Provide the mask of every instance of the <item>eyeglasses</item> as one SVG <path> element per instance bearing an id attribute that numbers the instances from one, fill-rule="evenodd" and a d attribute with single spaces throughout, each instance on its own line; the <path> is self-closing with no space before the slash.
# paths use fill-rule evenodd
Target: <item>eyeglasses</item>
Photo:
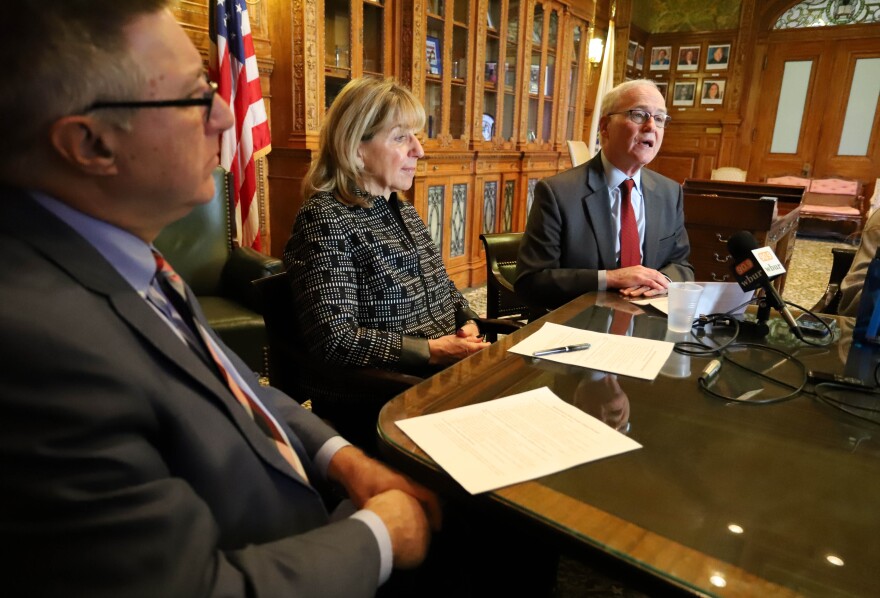
<path id="1" fill-rule="evenodd" d="M 209 88 L 200 98 L 188 98 L 172 100 L 140 101 L 116 102 L 96 102 L 90 105 L 85 111 L 86 112 L 102 109 L 127 109 L 150 108 L 175 107 L 202 106 L 206 107 L 205 121 L 210 120 L 211 111 L 214 103 L 214 98 L 217 92 L 218 86 L 216 82 L 208 80 L 207 83 Z"/>
<path id="2" fill-rule="evenodd" d="M 609 113 L 608 116 L 619 114 L 626 114 L 631 121 L 637 124 L 643 124 L 647 122 L 649 118 L 653 118 L 657 128 L 664 128 L 669 125 L 672 119 L 671 117 L 665 114 L 651 114 L 642 110 L 629 110 L 615 113 Z"/>

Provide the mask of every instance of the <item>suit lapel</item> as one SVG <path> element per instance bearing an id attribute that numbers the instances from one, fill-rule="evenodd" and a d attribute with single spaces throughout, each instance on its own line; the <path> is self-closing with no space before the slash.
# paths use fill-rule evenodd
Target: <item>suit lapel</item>
<path id="1" fill-rule="evenodd" d="M 588 215 L 599 250 L 600 264 L 605 269 L 612 269 L 617 267 L 614 233 L 612 224 L 611 199 L 600 156 L 599 153 L 587 163 L 587 183 L 588 193 L 584 201 Z"/>
<path id="2" fill-rule="evenodd" d="M 663 207 L 659 201 L 653 199 L 656 188 L 656 182 L 651 171 L 644 168 L 641 171 L 641 181 L 645 214 L 645 237 L 643 263 L 646 267 L 657 269 L 663 265 L 656 263 L 659 245 L 659 222 L 664 220 Z"/>
<path id="3" fill-rule="evenodd" d="M 183 342 L 92 245 L 62 221 L 20 192 L 6 190 L 0 194 L 0 230 L 12 235 L 29 244 L 86 288 L 105 297 L 113 310 L 147 342 L 168 359 L 169 373 L 177 370 L 202 386 L 208 396 L 226 412 L 252 447 L 264 460 L 283 473 L 298 481 L 303 482 L 236 400 L 224 382 L 220 380 L 213 365 L 207 363 Z M 195 315 L 207 326 L 200 310 L 196 308 Z M 301 457 L 305 456 L 301 445 L 297 441 L 296 446 Z"/>

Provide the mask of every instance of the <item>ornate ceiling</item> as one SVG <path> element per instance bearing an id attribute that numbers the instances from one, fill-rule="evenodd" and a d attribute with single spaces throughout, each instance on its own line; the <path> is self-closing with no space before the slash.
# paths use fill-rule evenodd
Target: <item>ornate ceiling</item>
<path id="1" fill-rule="evenodd" d="M 684 32 L 697 32 L 736 29 L 739 25 L 741 0 L 633 0 L 632 9 L 632 21 L 638 27 L 649 33 Z"/>

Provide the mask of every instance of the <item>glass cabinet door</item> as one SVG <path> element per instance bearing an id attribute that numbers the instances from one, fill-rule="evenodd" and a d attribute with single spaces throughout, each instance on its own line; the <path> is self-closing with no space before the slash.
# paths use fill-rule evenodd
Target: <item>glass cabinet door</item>
<path id="1" fill-rule="evenodd" d="M 466 137 L 466 127 L 468 116 L 468 91 L 467 82 L 470 59 L 470 22 L 471 0 L 428 0 L 426 14 L 426 66 L 424 103 L 427 117 L 426 132 L 428 139 L 448 138 L 455 139 Z"/>
<path id="2" fill-rule="evenodd" d="M 324 86 L 325 108 L 329 107 L 344 85 L 354 78 L 366 75 L 381 76 L 389 70 L 385 48 L 390 33 L 389 12 L 385 6 L 392 0 L 324 0 Z"/>
<path id="3" fill-rule="evenodd" d="M 563 140 L 582 140 L 582 117 L 578 113 L 579 99 L 583 90 L 584 84 L 582 83 L 581 66 L 584 62 L 586 48 L 588 43 L 584 37 L 587 30 L 586 24 L 578 19 L 573 19 L 571 24 L 569 37 L 567 42 L 569 54 L 568 84 L 566 92 L 566 99 L 567 105 L 565 117 L 565 128 Z"/>
<path id="4" fill-rule="evenodd" d="M 367 0 L 362 2 L 363 18 L 363 25 L 359 31 L 362 42 L 363 53 L 362 58 L 362 71 L 364 75 L 382 76 L 385 71 L 384 43 L 389 32 L 385 30 L 385 12 L 383 0 Z"/>
<path id="5" fill-rule="evenodd" d="M 426 46 L 426 79 L 425 88 L 426 132 L 429 139 L 435 138 L 440 134 L 442 122 L 443 96 L 442 68 L 443 64 L 443 48 L 442 43 L 445 37 L 445 0 L 429 0 L 427 11 Z"/>
<path id="6" fill-rule="evenodd" d="M 342 88 L 352 78 L 351 61 L 351 39 L 352 18 L 350 0 L 325 0 L 325 40 L 324 67 L 325 85 L 325 106 L 328 107 Z"/>
<path id="7" fill-rule="evenodd" d="M 469 41 L 470 7 L 470 0 L 452 0 L 454 4 L 454 19 L 452 25 L 451 69 L 448 78 L 451 82 L 451 92 L 449 132 L 452 138 L 457 139 L 465 135 L 467 120 L 467 73 Z"/>
<path id="8" fill-rule="evenodd" d="M 536 144 L 545 144 L 553 141 L 554 122 L 555 116 L 554 107 L 556 88 L 557 55 L 559 51 L 559 41 L 560 9 L 551 3 L 538 3 L 534 6 L 529 71 L 529 97 L 526 142 Z"/>
<path id="9" fill-rule="evenodd" d="M 505 55 L 503 76 L 504 78 L 503 89 L 502 134 L 504 140 L 514 141 L 517 133 L 516 120 L 517 94 L 519 87 L 519 66 L 518 59 L 520 20 L 520 0 L 508 0 L 506 16 Z"/>
<path id="10" fill-rule="evenodd" d="M 488 0 L 485 18 L 485 51 L 482 65 L 484 69 L 482 103 L 476 105 L 482 107 L 482 114 L 477 116 L 477 130 L 474 135 L 475 143 L 495 141 L 514 143 L 516 132 L 516 116 L 518 80 L 518 46 L 520 0 Z"/>

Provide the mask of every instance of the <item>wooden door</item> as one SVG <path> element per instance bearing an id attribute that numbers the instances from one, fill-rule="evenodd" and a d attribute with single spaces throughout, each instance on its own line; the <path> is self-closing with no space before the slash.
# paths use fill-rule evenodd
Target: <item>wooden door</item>
<path id="1" fill-rule="evenodd" d="M 815 178 L 837 176 L 870 182 L 880 176 L 880 143 L 877 76 L 880 71 L 880 38 L 808 41 L 794 44 L 787 41 L 769 44 L 766 67 L 762 76 L 759 114 L 754 131 L 749 176 L 751 180 L 763 180 L 770 176 L 799 175 Z"/>
<path id="2" fill-rule="evenodd" d="M 829 118 L 829 126 L 823 128 L 816 149 L 813 176 L 829 176 L 834 175 L 868 182 L 880 177 L 880 112 L 877 95 L 880 84 L 880 40 L 874 39 L 853 40 L 841 45 L 837 55 L 828 86 L 830 92 L 826 112 L 836 118 Z M 850 122 L 845 121 L 849 114 Z"/>

